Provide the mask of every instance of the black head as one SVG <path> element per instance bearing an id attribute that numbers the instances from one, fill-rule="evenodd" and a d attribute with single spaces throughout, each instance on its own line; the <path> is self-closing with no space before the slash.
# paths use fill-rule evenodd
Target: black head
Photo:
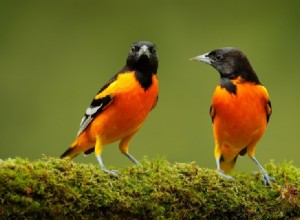
<path id="1" fill-rule="evenodd" d="M 260 84 L 259 80 L 245 54 L 241 51 L 239 49 L 227 47 L 228 48 L 223 48 L 214 50 L 208 53 L 192 58 L 192 60 L 202 61 L 209 64 L 215 68 L 220 74 L 222 78 L 234 79 L 240 76 L 243 80 L 251 82 L 256 84 Z"/>
<path id="2" fill-rule="evenodd" d="M 150 72 L 152 74 L 157 72 L 158 64 L 158 59 L 157 55 L 156 46 L 152 43 L 145 41 L 140 41 L 132 44 L 127 60 L 127 67 L 131 70 L 135 70 L 146 73 L 146 72 Z"/>

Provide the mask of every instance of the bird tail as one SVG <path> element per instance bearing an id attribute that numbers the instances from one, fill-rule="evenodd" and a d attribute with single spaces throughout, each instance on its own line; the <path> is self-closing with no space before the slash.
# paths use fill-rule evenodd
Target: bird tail
<path id="1" fill-rule="evenodd" d="M 220 163 L 220 167 L 223 172 L 224 170 L 225 175 L 226 174 L 232 171 L 234 168 L 236 161 L 237 157 L 236 156 L 233 160 L 227 161 L 221 159 Z"/>
<path id="2" fill-rule="evenodd" d="M 223 173 L 228 173 L 232 171 L 234 168 L 236 161 L 238 157 L 238 155 L 236 156 L 232 159 L 232 157 L 225 159 L 224 160 L 223 154 L 220 160 L 220 168 L 225 172 Z M 240 156 L 244 156 L 247 152 L 247 147 L 246 147 L 242 149 L 239 153 Z"/>
<path id="3" fill-rule="evenodd" d="M 73 157 L 77 156 L 78 153 L 76 152 L 74 147 L 70 147 L 59 157 L 61 158 L 70 157 L 71 158 L 75 158 Z"/>
<path id="4" fill-rule="evenodd" d="M 78 152 L 77 141 L 75 141 L 60 157 L 61 158 L 63 158 L 68 157 L 72 159 L 73 158 L 77 156 L 80 152 Z"/>

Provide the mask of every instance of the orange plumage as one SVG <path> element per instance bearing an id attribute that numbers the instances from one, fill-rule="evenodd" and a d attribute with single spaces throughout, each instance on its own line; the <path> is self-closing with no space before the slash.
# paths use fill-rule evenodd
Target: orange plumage
<path id="1" fill-rule="evenodd" d="M 94 151 L 97 159 L 102 170 L 110 174 L 117 175 L 115 171 L 108 170 L 104 165 L 101 157 L 103 146 L 114 142 L 120 140 L 119 147 L 122 153 L 128 157 L 133 162 L 138 164 L 138 162 L 128 151 L 129 144 L 132 138 L 142 125 L 149 113 L 156 105 L 158 97 L 158 85 L 157 74 L 158 62 L 155 45 L 149 42 L 141 41 L 133 44 L 127 59 L 125 67 L 110 80 L 99 92 L 94 98 L 91 104 L 87 109 L 81 123 L 76 139 L 61 157 L 74 157 L 82 152 L 87 154 Z"/>
<path id="2" fill-rule="evenodd" d="M 140 127 L 142 125 L 148 114 L 155 105 L 158 94 L 158 81 L 156 75 L 152 75 L 152 85 L 146 92 L 138 83 L 134 76 L 134 72 L 126 72 L 119 75 L 115 82 L 110 84 L 106 90 L 94 97 L 97 99 L 104 97 L 109 94 L 113 97 L 113 101 L 107 106 L 104 112 L 98 115 L 82 134 L 79 135 L 77 139 L 73 142 L 71 146 L 76 148 L 72 154 L 86 151 L 95 146 L 96 136 L 100 136 L 102 145 L 106 145 L 133 135 Z M 127 152 L 124 145 L 122 151 Z"/>
<path id="3" fill-rule="evenodd" d="M 260 82 L 250 63 L 247 58 L 240 50 L 233 48 L 221 48 L 200 56 L 196 57 L 192 59 L 207 63 L 214 67 L 220 73 L 221 79 L 214 92 L 210 112 L 213 124 L 213 130 L 215 142 L 215 148 L 214 155 L 216 159 L 218 172 L 225 178 L 232 180 L 233 178 L 227 174 L 233 169 L 238 155 L 244 155 L 246 152 L 259 168 L 263 175 L 263 183 L 268 184 L 276 179 L 269 176 L 254 156 L 256 145 L 264 133 L 271 113 L 271 104 L 269 100 L 269 95 L 266 88 Z"/>
<path id="4" fill-rule="evenodd" d="M 248 155 L 254 156 L 256 144 L 262 136 L 267 126 L 267 116 L 269 96 L 266 89 L 261 85 L 255 85 L 252 83 L 243 81 L 243 79 L 239 78 L 231 81 L 236 85 L 237 90 L 237 94 L 234 95 L 226 91 L 226 89 L 218 85 L 214 93 L 212 101 L 212 110 L 214 119 L 213 130 L 216 144 L 215 157 L 217 158 L 222 156 L 223 160 L 220 165 L 222 170 L 226 173 L 230 172 L 233 168 L 237 156 L 246 146 Z"/>

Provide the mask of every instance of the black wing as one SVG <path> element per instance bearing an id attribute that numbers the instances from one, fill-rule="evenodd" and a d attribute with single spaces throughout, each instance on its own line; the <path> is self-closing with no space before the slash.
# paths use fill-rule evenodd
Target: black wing
<path id="1" fill-rule="evenodd" d="M 77 134 L 78 137 L 81 133 L 82 133 L 98 114 L 102 112 L 112 100 L 112 97 L 109 95 L 106 96 L 98 99 L 93 99 L 92 103 L 90 105 L 86 110 L 85 114 L 81 121 L 79 130 Z M 97 95 L 104 91 L 109 85 L 117 79 L 118 74 L 116 74 L 103 86 L 97 94 Z"/>
<path id="2" fill-rule="evenodd" d="M 209 112 L 211 117 L 212 123 L 214 123 L 215 111 L 215 110 L 211 104 Z"/>
<path id="3" fill-rule="evenodd" d="M 272 113 L 272 109 L 271 102 L 272 101 L 268 100 L 267 107 L 267 122 L 269 122 L 270 117 Z"/>
<path id="4" fill-rule="evenodd" d="M 112 100 L 111 96 L 109 95 L 108 95 L 104 97 L 99 99 L 94 99 L 90 105 L 86 110 L 85 114 L 81 121 L 79 130 L 77 134 L 78 137 L 87 127 L 93 120 L 97 115 L 103 111 Z"/>

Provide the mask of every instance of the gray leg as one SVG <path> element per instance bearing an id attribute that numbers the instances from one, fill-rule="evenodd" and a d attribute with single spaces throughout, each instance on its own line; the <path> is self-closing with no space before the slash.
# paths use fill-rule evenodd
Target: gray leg
<path id="1" fill-rule="evenodd" d="M 137 161 L 139 160 L 136 160 L 133 156 L 128 153 L 124 153 L 124 155 L 128 157 L 134 164 L 140 165 L 141 164 Z"/>
<path id="2" fill-rule="evenodd" d="M 217 169 L 218 173 L 223 177 L 230 181 L 234 181 L 234 178 L 232 176 L 228 175 L 225 174 L 223 170 L 221 170 L 220 165 L 220 158 L 218 158 L 216 159 Z"/>
<path id="3" fill-rule="evenodd" d="M 106 173 L 114 176 L 118 176 L 118 171 L 116 170 L 108 170 L 103 163 L 101 156 L 102 155 L 96 155 L 96 157 L 102 170 Z"/>
<path id="4" fill-rule="evenodd" d="M 254 156 L 252 158 L 250 155 L 250 157 L 254 162 L 257 166 L 261 172 L 263 176 L 262 179 L 263 184 L 266 185 L 270 185 L 272 181 L 273 182 L 276 182 L 275 178 L 269 176 L 265 170 L 260 164 Z"/>

